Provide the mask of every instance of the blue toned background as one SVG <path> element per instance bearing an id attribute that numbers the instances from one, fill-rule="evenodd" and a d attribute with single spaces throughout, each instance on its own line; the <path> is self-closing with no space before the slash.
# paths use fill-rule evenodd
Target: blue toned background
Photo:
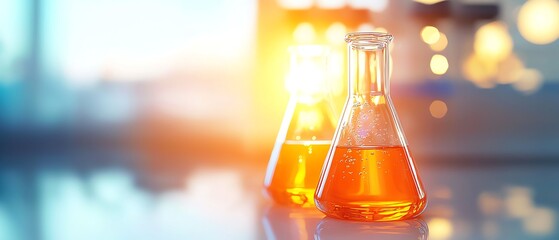
<path id="1" fill-rule="evenodd" d="M 333 49 L 330 70 L 333 82 L 334 107 L 341 108 L 346 94 L 344 33 L 365 30 L 388 31 L 394 35 L 392 97 L 431 200 L 424 217 L 432 239 L 556 239 L 559 191 L 554 188 L 559 164 L 559 40 L 559 4 L 557 0 L 465 1 L 308 0 L 304 1 L 276 0 L 200 1 L 156 0 L 0 0 L 0 239 L 292 239 L 314 237 L 321 215 L 278 210 L 260 194 L 262 178 L 289 96 L 284 84 L 289 65 L 288 46 L 303 44 L 327 44 Z M 271 224 L 279 224 L 285 235 L 280 235 Z"/>

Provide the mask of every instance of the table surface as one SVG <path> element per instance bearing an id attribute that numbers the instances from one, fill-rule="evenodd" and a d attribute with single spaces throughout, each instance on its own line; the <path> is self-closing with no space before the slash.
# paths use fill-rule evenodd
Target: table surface
<path id="1" fill-rule="evenodd" d="M 559 239 L 558 219 L 559 203 L 559 163 L 548 162 L 533 164 L 529 161 L 506 164 L 504 160 L 497 164 L 468 164 L 458 163 L 418 164 L 428 194 L 429 204 L 420 218 L 412 220 L 380 223 L 368 223 L 345 221 L 327 218 L 315 209 L 292 208 L 275 205 L 262 194 L 262 184 L 265 168 L 265 164 L 249 164 L 233 157 L 224 161 L 209 161 L 203 158 L 165 160 L 167 163 L 139 159 L 134 156 L 114 154 L 93 156 L 74 154 L 55 154 L 50 155 L 14 158 L 4 156 L 0 161 L 0 239 L 43 239 L 47 240 L 82 239 L 334 239 Z"/>

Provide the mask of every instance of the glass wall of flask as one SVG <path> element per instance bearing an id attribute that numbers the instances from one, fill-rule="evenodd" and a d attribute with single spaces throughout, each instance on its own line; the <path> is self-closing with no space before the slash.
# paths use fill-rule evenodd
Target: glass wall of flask
<path id="1" fill-rule="evenodd" d="M 312 45 L 290 47 L 290 69 L 286 81 L 286 86 L 291 96 L 269 161 L 264 185 L 269 195 L 278 203 L 286 205 L 296 205 L 305 207 L 314 205 L 313 197 L 323 164 L 331 144 L 331 140 L 334 135 L 337 117 L 333 115 L 331 97 L 328 85 L 326 70 L 328 55 L 328 48 L 324 46 Z"/>
<path id="2" fill-rule="evenodd" d="M 392 35 L 377 33 L 353 33 L 346 35 L 349 54 L 349 95 L 333 140 L 332 146 L 326 160 L 315 196 L 317 207 L 328 216 L 338 218 L 365 221 L 388 221 L 412 218 L 420 214 L 426 206 L 426 196 L 425 192 L 389 94 L 389 46 L 392 40 Z"/>

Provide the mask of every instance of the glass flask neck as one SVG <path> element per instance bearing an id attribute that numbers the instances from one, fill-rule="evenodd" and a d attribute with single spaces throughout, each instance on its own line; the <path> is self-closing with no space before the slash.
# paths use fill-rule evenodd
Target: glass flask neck
<path id="1" fill-rule="evenodd" d="M 392 36 L 388 34 L 378 33 L 351 33 L 346 36 L 346 42 L 348 43 L 349 63 L 349 96 L 365 96 L 388 95 L 389 91 L 389 45 L 392 40 Z"/>

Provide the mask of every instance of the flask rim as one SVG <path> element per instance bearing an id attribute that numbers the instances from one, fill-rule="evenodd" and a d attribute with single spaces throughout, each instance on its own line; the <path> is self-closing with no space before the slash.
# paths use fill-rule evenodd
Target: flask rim
<path id="1" fill-rule="evenodd" d="M 345 41 L 349 44 L 357 42 L 361 43 L 365 43 L 369 42 L 373 44 L 381 42 L 381 43 L 390 44 L 394 38 L 392 34 L 381 32 L 352 32 L 345 35 Z"/>

